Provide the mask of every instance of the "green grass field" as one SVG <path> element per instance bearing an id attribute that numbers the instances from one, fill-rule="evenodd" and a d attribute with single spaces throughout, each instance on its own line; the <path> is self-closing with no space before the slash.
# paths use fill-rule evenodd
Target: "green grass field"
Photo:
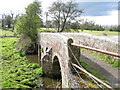
<path id="1" fill-rule="evenodd" d="M 93 35 L 102 36 L 106 35 L 107 36 L 117 36 L 118 34 L 118 32 L 108 31 L 96 31 L 84 30 L 83 33 L 88 33 Z M 77 30 L 81 33 L 82 33 L 81 30 Z"/>
<path id="2" fill-rule="evenodd" d="M 72 32 L 76 33 L 74 32 L 81 33 L 86 33 L 99 36 L 117 36 L 118 34 L 118 32 L 112 31 L 93 31 L 87 30 L 83 30 L 83 32 L 79 29 L 80 30 L 75 30 L 71 29 L 63 32 Z M 39 29 L 39 32 L 55 32 L 57 31 L 53 28 L 45 29 L 47 28 L 43 28 Z"/>
<path id="3" fill-rule="evenodd" d="M 45 29 L 47 28 L 41 28 L 37 31 L 42 32 L 55 32 L 57 31 L 53 28 Z"/>
<path id="4" fill-rule="evenodd" d="M 4 30 L 0 29 L 0 37 L 9 36 L 14 36 L 14 32 L 12 32 L 9 30 Z"/>
<path id="5" fill-rule="evenodd" d="M 63 32 L 72 32 L 76 33 L 74 32 L 80 33 L 86 33 L 99 36 L 117 36 L 118 34 L 118 32 L 110 31 L 93 31 L 87 30 L 83 30 L 83 32 L 81 32 L 80 28 L 79 30 L 71 30 L 73 29 L 66 31 Z M 4 30 L 0 29 L 0 37 L 9 36 L 14 36 L 14 32 L 12 32 L 9 30 Z M 55 32 L 57 31 L 53 28 L 45 29 L 47 28 L 41 28 L 37 31 L 42 32 Z"/>
<path id="6" fill-rule="evenodd" d="M 118 32 L 112 31 L 97 31 L 85 30 L 81 31 L 80 29 L 78 30 L 74 30 L 72 29 L 66 32 L 72 32 L 76 33 L 74 32 L 81 33 L 86 33 L 98 36 L 117 36 L 118 34 Z"/>

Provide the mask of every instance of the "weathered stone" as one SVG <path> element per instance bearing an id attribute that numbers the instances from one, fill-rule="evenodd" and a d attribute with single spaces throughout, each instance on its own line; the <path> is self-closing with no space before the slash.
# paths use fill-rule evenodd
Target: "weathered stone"
<path id="1" fill-rule="evenodd" d="M 42 33 L 40 34 L 39 32 L 38 38 L 38 42 L 41 46 L 41 49 L 42 47 L 44 52 L 41 53 L 41 59 L 42 61 L 40 62 L 43 62 L 42 65 L 42 67 L 46 66 L 44 64 L 44 60 L 45 58 L 43 58 L 47 55 L 46 48 L 46 46 L 49 51 L 52 47 L 52 50 L 50 54 L 49 52 L 49 56 L 52 56 L 50 57 L 45 59 L 47 60 L 49 59 L 50 60 L 51 57 L 52 59 L 53 61 L 54 59 L 54 58 L 56 55 L 59 61 L 61 70 L 62 82 L 62 87 L 65 88 L 75 88 L 73 87 L 77 88 L 73 85 L 75 84 L 75 79 L 72 77 L 72 73 L 70 67 L 70 61 L 69 63 L 70 57 L 68 53 L 68 45 L 67 41 L 68 43 L 68 38 L 63 35 L 62 35 L 58 33 Z M 46 70 L 45 72 L 51 71 L 51 67 L 49 70 L 47 70 L 43 68 L 43 71 Z M 78 51 L 77 53 L 79 54 Z M 72 82 L 73 80 L 74 82 Z M 77 87 L 79 87 L 78 85 Z"/>
<path id="2" fill-rule="evenodd" d="M 60 33 L 63 35 L 69 38 L 72 38 L 74 41 L 74 43 L 83 45 L 95 48 L 108 51 L 118 53 L 118 49 L 119 50 L 118 48 L 120 47 L 120 44 L 116 41 L 114 41 L 110 39 L 104 37 L 98 36 L 93 35 L 85 33 Z"/>

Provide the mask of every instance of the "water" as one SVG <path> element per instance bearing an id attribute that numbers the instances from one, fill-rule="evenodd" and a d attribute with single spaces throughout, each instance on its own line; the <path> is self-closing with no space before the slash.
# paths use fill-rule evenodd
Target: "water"
<path id="1" fill-rule="evenodd" d="M 54 79 L 50 77 L 45 77 L 44 75 L 43 80 L 44 84 L 44 88 L 61 88 L 62 84 L 61 86 L 61 80 L 57 79 Z"/>
<path id="2" fill-rule="evenodd" d="M 43 76 L 44 88 L 61 88 L 62 87 L 61 82 L 61 77 L 57 77 L 57 78 L 52 75 L 48 75 L 50 74 L 46 75 Z M 38 60 L 38 55 L 37 54 L 33 54 L 33 55 L 28 54 L 27 57 L 28 61 L 31 63 L 39 63 L 41 66 L 41 62 L 39 61 Z M 54 64 L 54 67 L 57 67 L 57 64 Z M 48 64 L 50 63 L 45 63 L 46 65 Z M 48 66 L 49 66 L 50 65 L 48 65 Z"/>
<path id="3" fill-rule="evenodd" d="M 44 74 L 43 78 L 44 86 L 42 87 L 47 88 L 62 88 L 61 77 L 59 76 L 59 72 L 57 71 L 61 71 L 58 69 L 61 67 L 57 67 L 59 66 L 57 61 L 56 63 L 56 59 L 55 58 L 55 61 L 52 65 L 49 61 L 48 63 L 44 62 L 45 68 L 44 68 L 46 72 L 48 68 L 49 70 L 50 68 L 50 66 L 53 65 L 53 69 L 54 68 L 52 73 L 54 74 L 52 75 L 50 74 L 49 76 L 48 72 L 45 76 Z M 27 55 L 27 58 L 30 63 L 39 63 L 41 66 L 41 62 L 39 60 L 38 62 L 38 57 L 35 53 L 34 55 Z M 84 80 L 92 87 L 95 86 L 93 87 L 99 88 L 94 84 L 92 83 L 90 79 L 88 79 L 85 75 L 81 75 Z M 80 81 L 82 80 L 77 80 Z"/>
<path id="4" fill-rule="evenodd" d="M 33 55 L 28 54 L 27 57 L 28 61 L 31 63 L 38 63 L 38 55 L 37 54 L 33 54 Z M 40 63 L 39 62 L 39 64 L 40 64 Z"/>

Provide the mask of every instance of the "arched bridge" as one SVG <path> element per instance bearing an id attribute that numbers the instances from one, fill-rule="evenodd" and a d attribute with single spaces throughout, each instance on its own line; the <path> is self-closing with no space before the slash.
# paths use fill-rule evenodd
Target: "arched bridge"
<path id="1" fill-rule="evenodd" d="M 56 60 L 58 60 L 60 65 L 60 69 L 62 78 L 62 87 L 65 88 L 78 88 L 79 86 L 77 82 L 75 77 L 72 74 L 72 70 L 70 61 L 74 62 L 75 60 L 75 59 L 71 52 L 73 52 L 75 56 L 78 61 L 80 60 L 80 47 L 76 47 L 76 45 L 71 45 L 72 42 L 72 44 L 74 43 L 83 45 L 88 46 L 94 48 L 95 48 L 112 52 L 117 53 L 118 53 L 118 42 L 107 40 L 103 38 L 98 38 L 100 37 L 90 35 L 90 34 L 72 33 L 39 33 L 38 36 L 38 43 L 39 45 L 38 50 L 38 54 L 39 54 L 42 66 L 43 67 L 51 67 L 48 69 L 43 68 L 43 71 L 49 73 L 49 71 L 51 71 L 53 67 L 52 68 L 50 63 L 48 66 L 45 66 L 44 61 L 50 60 L 48 61 L 50 61 L 54 64 Z M 71 50 L 70 52 L 70 48 Z"/>

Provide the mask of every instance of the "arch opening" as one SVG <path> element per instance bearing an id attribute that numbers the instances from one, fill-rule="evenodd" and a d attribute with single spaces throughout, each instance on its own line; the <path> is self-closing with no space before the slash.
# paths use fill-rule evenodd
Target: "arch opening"
<path id="1" fill-rule="evenodd" d="M 53 60 L 53 70 L 52 68 L 53 72 L 53 78 L 61 79 L 61 70 L 59 60 L 57 56 L 55 56 Z"/>
<path id="2" fill-rule="evenodd" d="M 45 55 L 42 60 L 41 64 L 44 75 L 47 76 L 51 77 L 52 73 L 52 61 L 50 60 L 50 56 L 49 55 Z"/>
<path id="3" fill-rule="evenodd" d="M 50 87 L 55 88 L 57 87 L 58 88 L 62 88 L 62 83 L 61 76 L 60 67 L 59 60 L 57 56 L 56 55 L 52 61 L 51 56 L 47 55 L 45 55 L 42 60 L 44 60 L 42 62 L 42 66 L 44 77 L 43 81 L 44 83 L 45 81 L 44 86 L 48 88 L 48 87 L 52 88 Z"/>

